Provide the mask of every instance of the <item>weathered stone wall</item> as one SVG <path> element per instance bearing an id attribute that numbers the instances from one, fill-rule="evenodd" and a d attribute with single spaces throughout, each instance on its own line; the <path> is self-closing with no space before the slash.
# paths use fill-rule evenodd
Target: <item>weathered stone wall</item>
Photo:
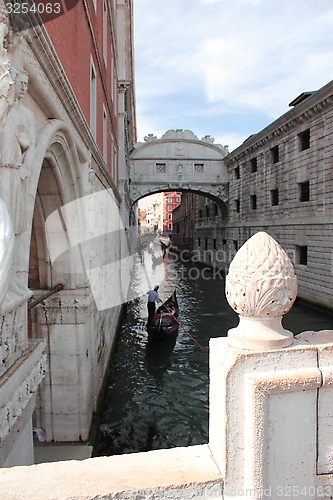
<path id="1" fill-rule="evenodd" d="M 332 251 L 333 231 L 332 219 L 333 209 L 333 169 L 333 83 L 329 83 L 258 133 L 252 136 L 234 151 L 228 155 L 224 161 L 228 168 L 229 182 L 228 219 L 215 221 L 211 214 L 206 218 L 203 206 L 201 220 L 197 214 L 195 246 L 203 253 L 203 262 L 210 264 L 205 257 L 204 248 L 199 248 L 198 241 L 208 239 L 208 249 L 212 249 L 214 238 L 216 241 L 216 248 L 213 252 L 212 262 L 217 261 L 213 254 L 225 252 L 225 267 L 227 267 L 238 249 L 250 236 L 263 229 L 277 239 L 292 259 L 299 281 L 299 297 L 333 310 L 333 255 Z"/>

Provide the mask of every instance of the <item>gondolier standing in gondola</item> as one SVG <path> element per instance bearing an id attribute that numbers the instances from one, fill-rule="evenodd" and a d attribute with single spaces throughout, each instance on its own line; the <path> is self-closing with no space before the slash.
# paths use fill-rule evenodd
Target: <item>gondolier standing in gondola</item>
<path id="1" fill-rule="evenodd" d="M 152 319 L 155 313 L 156 306 L 156 302 L 161 302 L 163 301 L 159 298 L 158 291 L 159 287 L 157 284 L 154 288 L 154 290 L 150 290 L 148 293 L 148 300 L 147 304 L 148 312 L 148 325 L 150 325 L 152 321 Z"/>

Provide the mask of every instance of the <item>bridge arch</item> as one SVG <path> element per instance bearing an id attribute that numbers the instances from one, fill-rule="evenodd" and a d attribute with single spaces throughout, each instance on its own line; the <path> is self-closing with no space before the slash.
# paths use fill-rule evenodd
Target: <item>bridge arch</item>
<path id="1" fill-rule="evenodd" d="M 214 139 L 207 135 L 200 140 L 190 130 L 168 130 L 160 139 L 150 134 L 145 138 L 145 142 L 136 144 L 130 158 L 130 197 L 133 204 L 143 197 L 160 192 L 174 191 L 193 192 L 213 199 L 222 207 L 226 209 L 228 201 L 228 172 L 224 160 L 228 153 L 228 148 L 219 144 L 214 144 Z"/>

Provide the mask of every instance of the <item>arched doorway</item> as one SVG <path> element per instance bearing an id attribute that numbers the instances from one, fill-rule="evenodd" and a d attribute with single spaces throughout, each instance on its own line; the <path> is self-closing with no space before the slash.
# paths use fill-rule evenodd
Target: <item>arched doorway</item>
<path id="1" fill-rule="evenodd" d="M 65 205 L 81 197 L 81 188 L 75 163 L 67 139 L 63 133 L 59 131 L 51 140 L 44 157 L 37 185 L 31 231 L 29 274 L 29 287 L 33 292 L 33 301 L 39 301 L 59 283 L 63 284 L 63 290 L 49 297 L 30 309 L 29 334 L 31 338 L 45 338 L 47 346 L 48 370 L 40 386 L 34 416 L 34 426 L 45 431 L 47 441 L 74 441 L 87 439 L 93 408 L 92 388 L 93 384 L 92 365 L 94 357 L 91 347 L 90 330 L 88 318 L 87 298 L 90 292 L 86 276 L 82 273 L 71 272 L 73 263 L 69 249 L 59 266 L 52 265 L 50 254 L 50 245 L 57 245 L 57 240 L 51 240 L 46 230 L 46 222 L 49 216 Z"/>

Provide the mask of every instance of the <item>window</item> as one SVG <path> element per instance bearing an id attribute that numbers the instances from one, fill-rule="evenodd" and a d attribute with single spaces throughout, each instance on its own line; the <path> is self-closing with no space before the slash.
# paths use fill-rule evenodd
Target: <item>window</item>
<path id="1" fill-rule="evenodd" d="M 257 172 L 257 157 L 250 159 L 250 163 L 251 173 Z"/>
<path id="2" fill-rule="evenodd" d="M 173 201 L 172 197 L 169 197 L 168 199 L 168 203 L 172 203 L 172 199 Z"/>
<path id="3" fill-rule="evenodd" d="M 310 200 L 310 190 L 309 181 L 304 182 L 300 183 L 299 184 L 299 199 L 301 202 L 305 202 Z"/>
<path id="4" fill-rule="evenodd" d="M 202 211 L 200 208 L 199 213 L 199 217 L 201 220 L 202 216 Z"/>
<path id="5" fill-rule="evenodd" d="M 227 244 L 227 240 L 226 239 L 222 239 L 222 249 L 225 250 L 226 250 Z"/>
<path id="6" fill-rule="evenodd" d="M 208 206 L 204 207 L 206 208 L 206 217 L 209 217 L 210 211 L 209 212 L 209 207 Z"/>
<path id="7" fill-rule="evenodd" d="M 303 151 L 310 148 L 310 129 L 307 129 L 299 134 L 298 136 L 299 146 L 299 150 L 302 151 Z"/>
<path id="8" fill-rule="evenodd" d="M 215 203 L 214 208 L 214 214 L 215 216 L 218 215 L 218 207 Z"/>
<path id="9" fill-rule="evenodd" d="M 235 209 L 236 213 L 240 213 L 240 199 L 236 199 L 235 202 Z"/>
<path id="10" fill-rule="evenodd" d="M 240 179 L 240 169 L 238 165 L 234 170 L 235 179 L 237 180 Z"/>
<path id="11" fill-rule="evenodd" d="M 103 103 L 103 156 L 106 163 L 108 162 L 107 154 L 108 152 L 108 143 L 107 138 L 108 140 L 108 135 L 107 133 L 108 131 L 107 115 L 106 109 Z"/>
<path id="12" fill-rule="evenodd" d="M 233 240 L 233 244 L 235 252 L 236 251 L 238 251 L 238 240 Z"/>
<path id="13" fill-rule="evenodd" d="M 172 211 L 172 205 L 168 205 L 168 210 L 169 212 Z"/>
<path id="14" fill-rule="evenodd" d="M 166 172 L 166 164 L 164 163 L 156 163 L 156 172 L 158 173 L 162 173 Z"/>
<path id="15" fill-rule="evenodd" d="M 168 229 L 171 230 L 172 230 L 172 223 L 168 223 Z"/>
<path id="16" fill-rule="evenodd" d="M 205 238 L 205 249 L 208 249 L 208 238 Z"/>
<path id="17" fill-rule="evenodd" d="M 198 238 L 198 247 L 202 246 L 201 245 L 201 240 L 202 239 Z"/>
<path id="18" fill-rule="evenodd" d="M 176 200 L 176 202 L 181 202 L 181 198 L 179 197 L 177 197 Z"/>
<path id="19" fill-rule="evenodd" d="M 90 129 L 93 136 L 96 140 L 96 111 L 97 107 L 96 96 L 97 96 L 96 91 L 96 73 L 94 65 L 92 60 L 91 59 L 90 76 Z"/>
<path id="20" fill-rule="evenodd" d="M 279 196 L 278 189 L 274 189 L 270 191 L 271 201 L 271 205 L 274 206 L 278 205 L 279 203 Z"/>
<path id="21" fill-rule="evenodd" d="M 194 172 L 197 173 L 203 173 L 204 171 L 204 164 L 200 164 L 202 163 L 198 164 L 194 164 Z"/>
<path id="22" fill-rule="evenodd" d="M 270 150 L 271 152 L 271 157 L 273 164 L 278 163 L 280 159 L 279 156 L 279 148 L 277 145 Z"/>
<path id="23" fill-rule="evenodd" d="M 217 247 L 217 240 L 215 239 L 213 239 L 213 249 L 215 249 L 216 251 Z"/>
<path id="24" fill-rule="evenodd" d="M 171 220 L 172 220 L 172 214 L 168 214 L 168 219 Z"/>
<path id="25" fill-rule="evenodd" d="M 255 195 L 251 195 L 250 198 L 251 209 L 254 210 L 257 208 L 257 196 Z"/>
<path id="26" fill-rule="evenodd" d="M 296 253 L 297 263 L 303 265 L 307 265 L 308 259 L 308 247 L 306 246 L 296 246 Z"/>
<path id="27" fill-rule="evenodd" d="M 108 35 L 107 28 L 108 15 L 107 9 L 106 0 L 103 0 L 103 55 L 105 64 L 107 67 L 107 55 L 108 51 L 107 36 Z"/>

